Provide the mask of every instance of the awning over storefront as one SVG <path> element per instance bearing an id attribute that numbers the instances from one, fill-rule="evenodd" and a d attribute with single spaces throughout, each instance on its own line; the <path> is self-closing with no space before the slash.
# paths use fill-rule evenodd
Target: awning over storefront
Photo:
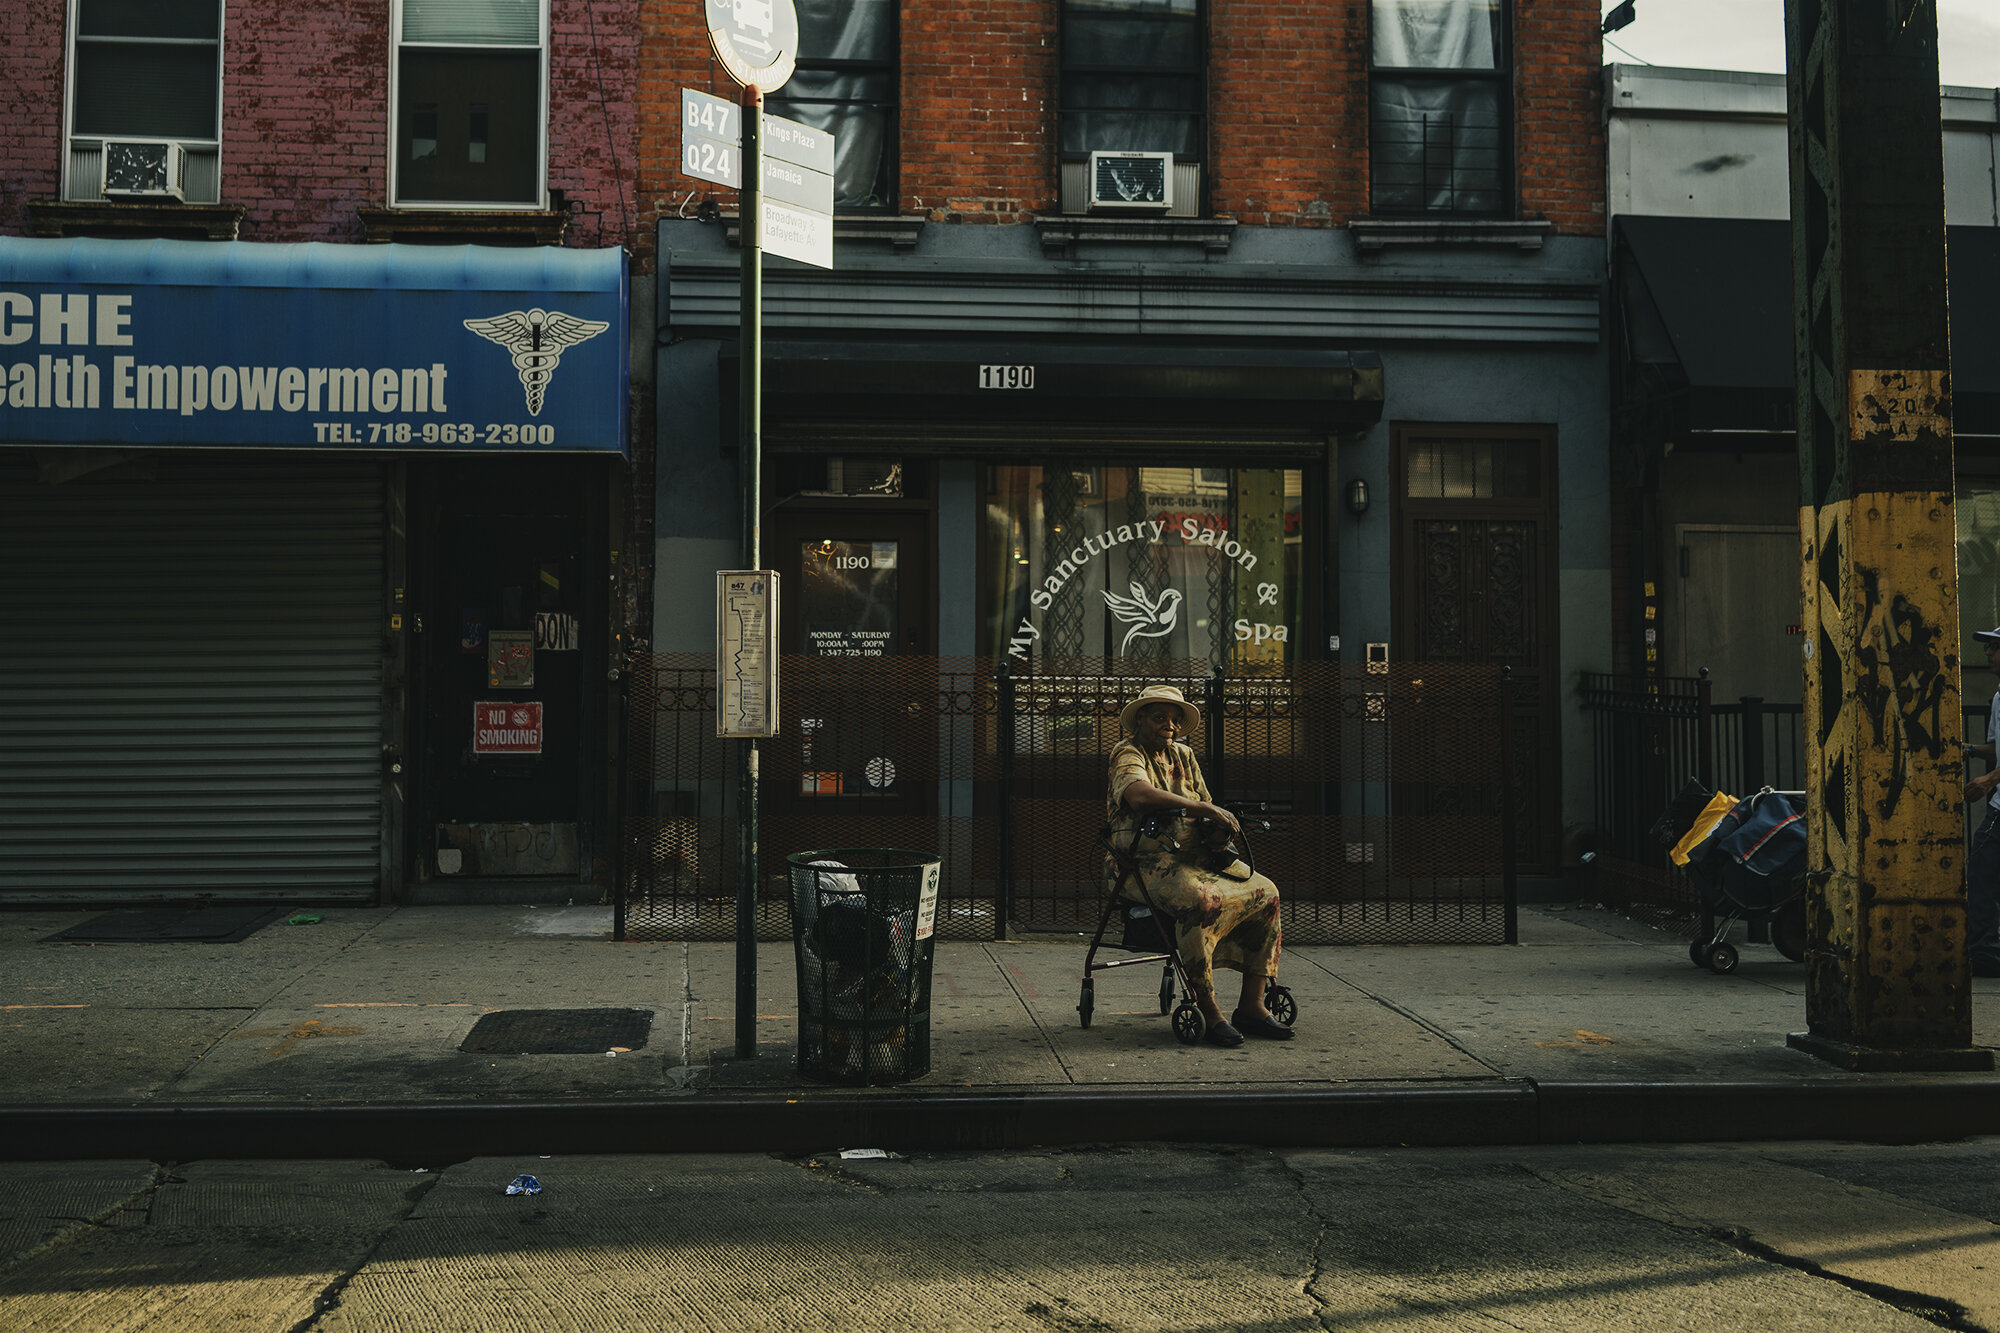
<path id="1" fill-rule="evenodd" d="M 1616 219 L 1613 276 L 1623 338 L 1620 405 L 1629 432 L 1655 445 L 1741 447 L 1746 436 L 1769 435 L 1773 444 L 1790 448 L 1794 421 L 1791 229 L 1786 220 L 1626 217 Z M 1989 314 L 2000 299 L 2000 228 L 1954 227 L 1947 229 L 1956 428 L 1961 436 L 2000 435 L 2000 336 Z"/>
<path id="2" fill-rule="evenodd" d="M 622 451 L 626 448 L 628 284 L 621 250 L 0 238 L 0 444 L 89 444 L 373 450 Z"/>
<path id="3" fill-rule="evenodd" d="M 975 451 L 989 456 L 1086 444 L 1095 448 L 1229 448 L 1232 444 L 1264 451 L 1324 450 L 1331 437 L 1366 428 L 1381 419 L 1384 369 L 1377 353 L 1305 347 L 1076 345 L 1052 341 L 918 343 L 767 341 L 763 374 L 764 425 L 772 447 L 854 448 L 863 442 L 936 453 Z M 723 438 L 733 444 L 738 361 L 733 349 L 720 357 Z"/>

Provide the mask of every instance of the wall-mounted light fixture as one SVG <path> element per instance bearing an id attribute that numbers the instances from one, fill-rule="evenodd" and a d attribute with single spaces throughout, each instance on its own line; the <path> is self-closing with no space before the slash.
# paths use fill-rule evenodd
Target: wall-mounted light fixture
<path id="1" fill-rule="evenodd" d="M 1368 509 L 1370 502 L 1369 489 L 1365 479 L 1355 478 L 1345 487 L 1345 498 L 1348 509 L 1357 516 L 1364 514 Z"/>

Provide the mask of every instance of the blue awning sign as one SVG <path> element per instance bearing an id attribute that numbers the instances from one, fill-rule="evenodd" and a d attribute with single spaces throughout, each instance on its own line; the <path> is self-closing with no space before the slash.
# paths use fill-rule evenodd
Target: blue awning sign
<path id="1" fill-rule="evenodd" d="M 289 448 L 622 451 L 626 448 L 628 282 L 623 251 L 605 250 L 0 238 L 0 443 Z"/>

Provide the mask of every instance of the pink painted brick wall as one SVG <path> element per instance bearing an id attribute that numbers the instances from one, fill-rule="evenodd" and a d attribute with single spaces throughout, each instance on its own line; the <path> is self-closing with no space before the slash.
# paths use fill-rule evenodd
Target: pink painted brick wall
<path id="1" fill-rule="evenodd" d="M 312 5 L 229 4 L 225 31 L 221 198 L 246 207 L 241 239 L 256 241 L 361 241 L 357 209 L 386 202 L 388 0 L 332 0 Z"/>
<path id="2" fill-rule="evenodd" d="M 387 204 L 389 0 L 318 0 L 310 5 L 230 2 L 225 13 L 221 201 L 245 207 L 241 239 L 266 242 L 361 241 L 358 209 Z M 565 193 L 575 213 L 567 243 L 591 247 L 627 244 L 637 216 L 633 151 L 637 133 L 634 93 L 639 51 L 637 0 L 552 0 L 548 185 Z M 13 22 L 0 59 L 0 106 L 0 232 L 20 234 L 28 230 L 27 202 L 57 197 L 60 179 L 65 5 L 59 0 L 37 0 Z"/>
<path id="3" fill-rule="evenodd" d="M 0 234 L 22 234 L 28 230 L 27 200 L 56 197 L 61 166 L 61 121 L 65 8 L 63 0 L 36 0 L 10 16 L 6 41 L 0 44 Z"/>
<path id="4" fill-rule="evenodd" d="M 552 15 L 550 188 L 563 191 L 575 213 L 567 243 L 586 247 L 632 245 L 638 221 L 636 91 L 640 60 L 640 29 L 637 0 L 553 0 Z"/>

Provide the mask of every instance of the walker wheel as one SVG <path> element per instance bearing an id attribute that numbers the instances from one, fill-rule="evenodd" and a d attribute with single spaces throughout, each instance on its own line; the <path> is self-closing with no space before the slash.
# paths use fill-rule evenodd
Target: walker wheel
<path id="1" fill-rule="evenodd" d="M 1083 1029 L 1090 1028 L 1094 1004 L 1094 981 L 1086 977 L 1082 983 L 1079 1001 L 1077 1008 L 1080 1016 L 1080 1024 Z"/>
<path id="2" fill-rule="evenodd" d="M 1202 1041 L 1207 1029 L 1207 1023 L 1199 1008 L 1191 1001 L 1183 1001 L 1172 1013 L 1171 1022 L 1173 1033 L 1182 1044 L 1195 1045 Z"/>
<path id="3" fill-rule="evenodd" d="M 1268 983 L 1265 998 L 1266 1008 L 1276 1020 L 1289 1027 L 1295 1023 L 1298 1011 L 1297 1003 L 1289 989 L 1274 982 Z"/>
<path id="4" fill-rule="evenodd" d="M 1689 956 L 1695 966 L 1706 969 L 1709 965 L 1709 951 L 1711 947 L 1708 938 L 1698 938 L 1691 942 L 1689 949 Z"/>
<path id="5" fill-rule="evenodd" d="M 1164 968 L 1159 995 L 1160 1014 L 1167 1014 L 1172 1010 L 1174 999 L 1174 972 L 1173 965 L 1170 960 Z"/>
<path id="6" fill-rule="evenodd" d="M 1714 972 L 1719 975 L 1726 975 L 1736 970 L 1739 960 L 1738 952 L 1732 945 L 1725 943 L 1718 943 L 1710 950 L 1707 965 Z"/>

